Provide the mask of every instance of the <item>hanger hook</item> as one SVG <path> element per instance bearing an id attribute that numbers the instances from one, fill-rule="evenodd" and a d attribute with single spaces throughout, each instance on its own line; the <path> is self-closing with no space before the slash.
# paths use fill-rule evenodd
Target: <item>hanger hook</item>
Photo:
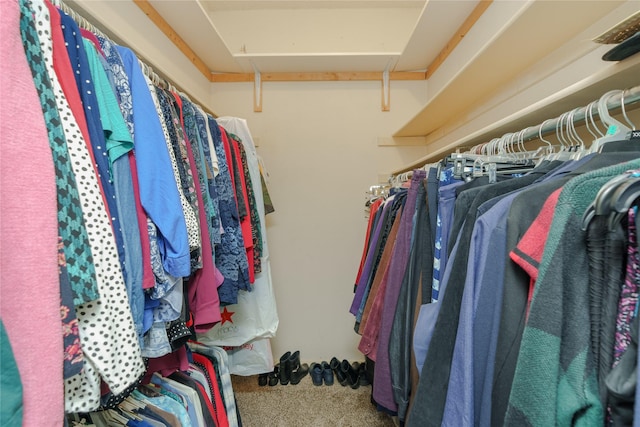
<path id="1" fill-rule="evenodd" d="M 563 137 L 564 137 L 568 147 L 570 150 L 573 146 L 573 142 L 574 142 L 571 137 L 570 130 L 570 122 L 571 122 L 570 118 L 571 112 L 569 111 L 564 114 L 564 118 L 563 125 L 564 123 L 563 132 Z"/>
<path id="2" fill-rule="evenodd" d="M 584 142 L 578 133 L 575 126 L 575 118 L 576 114 L 579 110 L 579 108 L 575 108 L 577 109 L 572 110 L 570 114 L 571 122 L 571 126 L 570 127 L 571 133 L 580 147 L 584 149 Z"/>
<path id="3" fill-rule="evenodd" d="M 625 94 L 628 89 L 625 89 L 622 91 L 620 103 L 622 111 L 623 116 L 625 120 L 630 126 L 631 129 L 634 130 L 636 129 L 634 124 L 631 122 L 626 113 L 625 104 Z"/>
<path id="4" fill-rule="evenodd" d="M 562 143 L 564 148 L 566 149 L 570 148 L 571 144 L 571 142 L 565 132 L 566 132 L 565 127 L 566 126 L 565 122 L 568 118 L 569 112 L 566 112 L 561 115 L 560 128 L 560 135 L 562 139 Z"/>
<path id="5" fill-rule="evenodd" d="M 516 148 L 518 149 L 518 153 L 523 153 L 521 152 L 525 150 L 522 149 L 522 136 L 524 133 L 524 129 L 522 129 L 519 133 L 518 131 L 518 136 L 516 139 Z"/>
<path id="6" fill-rule="evenodd" d="M 563 150 L 565 146 L 563 138 L 561 136 L 561 130 L 564 117 L 564 112 L 558 119 L 556 123 L 555 129 L 556 137 L 559 142 L 561 146 L 561 150 Z"/>
<path id="7" fill-rule="evenodd" d="M 500 149 L 496 154 L 500 155 L 501 154 L 510 153 L 510 147 L 512 147 L 513 135 L 515 134 L 511 133 L 506 133 L 503 137 Z"/>
<path id="8" fill-rule="evenodd" d="M 506 152 L 509 154 L 515 154 L 516 150 L 516 148 L 514 144 L 514 140 L 517 141 L 517 139 L 518 133 L 511 133 L 511 135 L 509 137 L 508 146 L 509 150 Z"/>
<path id="9" fill-rule="evenodd" d="M 549 149 L 553 148 L 552 147 L 552 143 L 547 140 L 544 139 L 542 133 L 543 128 L 546 123 L 552 120 L 553 119 L 546 119 L 540 126 L 539 124 L 538 133 L 538 137 L 542 142 L 546 143 Z"/>
<path id="10" fill-rule="evenodd" d="M 565 127 L 566 125 L 566 136 L 567 136 L 570 147 L 574 146 L 576 141 L 575 140 L 572 131 L 573 111 L 572 111 L 567 112 Z"/>
<path id="11" fill-rule="evenodd" d="M 529 127 L 527 127 L 521 131 L 520 136 L 519 143 L 521 144 L 522 152 L 525 152 L 526 150 L 524 137 L 526 133 L 529 129 Z"/>
<path id="12" fill-rule="evenodd" d="M 612 126 L 625 127 L 623 124 L 612 117 L 609 112 L 608 105 L 608 101 L 612 96 L 620 94 L 623 91 L 619 90 L 612 90 L 602 95 L 598 101 L 598 112 L 601 120 L 605 125 L 608 128 Z"/>
<path id="13" fill-rule="evenodd" d="M 510 153 L 510 147 L 512 146 L 513 134 L 514 133 L 506 133 L 508 134 L 504 134 L 500 145 L 500 148 L 497 154 L 499 155 L 502 154 L 506 154 Z"/>
<path id="14" fill-rule="evenodd" d="M 587 131 L 591 134 L 593 138 L 597 138 L 597 136 L 591 129 L 589 123 L 589 117 L 591 109 L 593 102 L 592 102 L 585 107 L 585 115 L 584 120 L 585 118 L 585 124 Z"/>
<path id="15" fill-rule="evenodd" d="M 593 107 L 597 105 L 597 101 L 593 101 L 593 102 L 589 104 L 589 112 L 590 120 L 597 133 L 600 137 L 604 137 L 604 134 L 599 128 L 593 116 Z"/>
<path id="16" fill-rule="evenodd" d="M 513 155 L 521 152 L 520 141 L 522 130 L 514 134 L 514 135 L 511 139 L 512 151 Z M 514 141 L 514 136 L 515 138 L 515 144 Z"/>

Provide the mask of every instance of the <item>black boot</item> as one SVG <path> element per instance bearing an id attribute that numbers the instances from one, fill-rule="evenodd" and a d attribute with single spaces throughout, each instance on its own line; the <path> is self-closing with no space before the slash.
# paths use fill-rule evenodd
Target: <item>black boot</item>
<path id="1" fill-rule="evenodd" d="M 309 368 L 307 364 L 300 364 L 299 355 L 299 351 L 295 351 L 289 358 L 291 367 L 290 380 L 291 384 L 294 385 L 298 384 L 301 380 L 303 378 L 308 374 Z"/>
<path id="2" fill-rule="evenodd" d="M 291 353 L 292 352 L 288 351 L 281 356 L 279 366 L 279 377 L 281 385 L 286 385 L 289 383 L 291 374 L 291 363 L 290 361 Z"/>

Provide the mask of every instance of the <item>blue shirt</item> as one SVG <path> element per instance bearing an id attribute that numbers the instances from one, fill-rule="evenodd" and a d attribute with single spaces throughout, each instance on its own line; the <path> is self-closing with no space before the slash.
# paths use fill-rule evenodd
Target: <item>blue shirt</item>
<path id="1" fill-rule="evenodd" d="M 250 290 L 248 263 L 247 255 L 244 246 L 238 211 L 233 189 L 230 172 L 226 158 L 225 152 L 220 129 L 214 119 L 208 118 L 210 128 L 213 138 L 214 146 L 219 162 L 220 172 L 215 178 L 216 188 L 218 192 L 221 223 L 224 231 L 221 237 L 221 244 L 215 246 L 215 260 L 216 266 L 224 277 L 224 281 L 218 289 L 221 304 L 236 304 L 239 289 Z"/>
<path id="2" fill-rule="evenodd" d="M 493 206 L 476 220 L 471 241 L 468 266 L 452 363 L 447 397 L 443 419 L 443 425 L 489 425 L 478 424 L 481 412 L 489 416 L 491 411 L 481 411 L 480 406 L 484 395 L 490 398 L 494 364 L 490 361 L 495 359 L 495 345 L 497 341 L 506 255 L 506 220 L 512 201 L 519 192 L 513 192 L 496 203 L 494 198 L 480 206 L 479 211 L 484 211 L 488 205 Z M 476 339 L 476 334 L 481 335 L 483 339 Z M 476 313 L 482 317 L 482 321 L 476 317 Z M 482 296 L 490 298 L 488 302 Z M 486 394 L 485 386 L 490 390 Z"/>
<path id="3" fill-rule="evenodd" d="M 438 197 L 437 216 L 435 240 L 433 269 L 434 273 L 432 288 L 432 302 L 436 302 L 439 298 L 441 272 L 444 272 L 448 259 L 448 244 L 453 222 L 455 202 L 456 198 L 456 188 L 465 183 L 462 181 L 445 184 L 441 184 L 438 190 Z"/>
<path id="4" fill-rule="evenodd" d="M 134 129 L 133 134 L 138 172 L 141 203 L 150 218 L 158 228 L 158 242 L 165 269 L 169 274 L 179 277 L 190 276 L 190 255 L 186 224 L 175 178 L 160 120 L 148 87 L 137 58 L 130 49 L 119 46 L 117 48 L 121 56 L 131 86 Z"/>

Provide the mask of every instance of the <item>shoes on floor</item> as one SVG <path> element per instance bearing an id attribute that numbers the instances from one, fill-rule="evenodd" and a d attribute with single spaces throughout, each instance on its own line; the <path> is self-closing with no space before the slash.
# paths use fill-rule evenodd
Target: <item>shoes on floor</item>
<path id="1" fill-rule="evenodd" d="M 367 386 L 371 384 L 370 380 L 369 380 L 366 368 L 366 364 L 367 363 L 363 362 L 359 364 L 358 375 L 358 379 L 360 387 L 361 386 Z"/>
<path id="2" fill-rule="evenodd" d="M 294 385 L 298 384 L 309 372 L 309 366 L 305 363 L 300 365 L 300 352 L 298 351 L 292 352 L 288 351 L 280 357 L 279 365 L 279 372 L 277 377 L 282 385 L 287 385 L 290 383 Z"/>
<path id="3" fill-rule="evenodd" d="M 341 362 L 335 357 L 333 357 L 330 362 L 330 366 L 337 380 L 342 386 L 346 386 L 347 382 L 346 374 L 342 371 L 341 366 Z"/>
<path id="4" fill-rule="evenodd" d="M 332 386 L 334 382 L 334 374 L 332 369 L 331 368 L 329 363 L 325 361 L 322 361 L 323 375 L 323 380 L 325 385 L 328 386 Z"/>
<path id="5" fill-rule="evenodd" d="M 357 389 L 360 385 L 358 379 L 359 362 L 355 362 L 353 366 L 345 358 L 340 365 L 340 369 L 343 373 L 345 377 L 345 386 L 348 385 L 353 389 Z"/>
<path id="6" fill-rule="evenodd" d="M 275 365 L 273 372 L 268 373 L 268 385 L 270 386 L 274 386 L 278 384 L 279 380 L 279 365 Z"/>
<path id="7" fill-rule="evenodd" d="M 260 374 L 258 378 L 259 386 L 275 386 L 279 383 L 283 385 L 291 384 L 296 386 L 308 373 L 312 380 L 312 383 L 316 386 L 326 385 L 329 386 L 334 384 L 334 377 L 343 386 L 350 386 L 353 390 L 361 386 L 369 386 L 371 382 L 367 375 L 366 367 L 366 363 L 355 362 L 352 364 L 346 359 L 340 361 L 334 356 L 330 362 L 323 361 L 319 363 L 312 363 L 310 367 L 307 363 L 300 364 L 300 351 L 291 352 L 289 350 L 280 357 L 280 363 L 276 364 L 273 371 L 268 373 Z"/>
<path id="8" fill-rule="evenodd" d="M 333 385 L 334 381 L 334 374 L 332 369 L 329 363 L 325 361 L 320 362 L 322 363 L 312 363 L 310 367 L 310 374 L 312 381 L 315 386 L 321 386 L 323 383 L 328 386 Z"/>
<path id="9" fill-rule="evenodd" d="M 282 355 L 279 360 L 279 380 L 282 385 L 287 385 L 290 380 L 291 371 L 292 371 L 290 359 L 292 355 L 290 351 L 288 351 Z"/>
<path id="10" fill-rule="evenodd" d="M 294 351 L 296 352 L 292 353 L 289 359 L 289 368 L 290 370 L 289 375 L 289 379 L 292 385 L 297 385 L 309 372 L 309 367 L 307 363 L 300 364 L 299 351 Z"/>
<path id="11" fill-rule="evenodd" d="M 311 363 L 309 373 L 312 380 L 313 385 L 316 386 L 321 386 L 323 383 L 324 367 L 323 369 L 322 363 Z"/>
<path id="12" fill-rule="evenodd" d="M 263 373 L 258 375 L 258 385 L 261 387 L 266 386 L 268 381 L 268 377 L 269 373 Z"/>
<path id="13" fill-rule="evenodd" d="M 258 379 L 258 385 L 261 387 L 267 386 L 265 385 L 273 386 L 277 385 L 279 381 L 279 365 L 275 365 L 273 371 L 266 373 L 259 374 Z"/>

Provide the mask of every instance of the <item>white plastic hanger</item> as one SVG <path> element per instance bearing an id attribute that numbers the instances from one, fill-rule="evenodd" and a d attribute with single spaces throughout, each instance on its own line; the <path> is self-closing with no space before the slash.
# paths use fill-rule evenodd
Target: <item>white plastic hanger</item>
<path id="1" fill-rule="evenodd" d="M 635 124 L 630 120 L 626 113 L 625 103 L 625 99 L 624 99 L 627 89 L 622 90 L 621 99 L 621 108 L 623 116 L 625 120 L 629 125 L 630 126 L 632 131 L 636 130 Z"/>
<path id="2" fill-rule="evenodd" d="M 566 119 L 569 113 L 565 111 L 558 119 L 556 126 L 556 137 L 561 145 L 560 149 L 553 157 L 552 155 L 552 160 L 566 161 L 571 159 L 572 153 L 569 151 L 570 143 L 565 137 L 563 129 L 565 119 Z"/>
<path id="3" fill-rule="evenodd" d="M 590 148 L 590 152 L 593 153 L 600 152 L 605 144 L 615 141 L 619 141 L 626 138 L 627 133 L 631 131 L 631 129 L 611 116 L 608 109 L 607 103 L 610 98 L 616 95 L 623 95 L 624 91 L 618 90 L 606 92 L 598 101 L 598 112 L 600 119 L 607 127 L 606 135 L 595 140 Z"/>

